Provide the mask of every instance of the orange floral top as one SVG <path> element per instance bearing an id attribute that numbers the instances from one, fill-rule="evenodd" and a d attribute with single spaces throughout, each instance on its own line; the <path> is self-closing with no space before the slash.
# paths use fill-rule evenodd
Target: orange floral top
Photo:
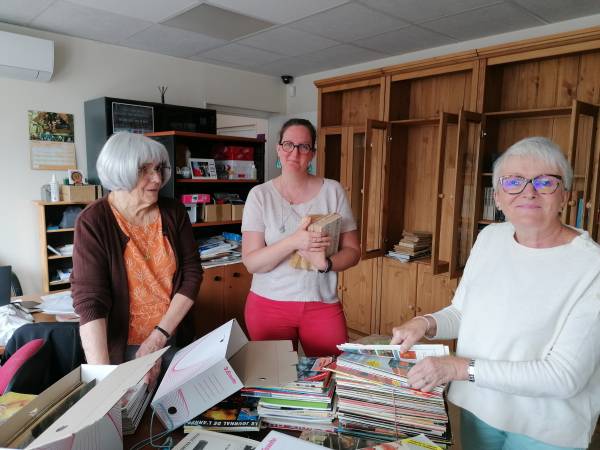
<path id="1" fill-rule="evenodd" d="M 128 345 L 140 345 L 150 334 L 169 308 L 174 274 L 176 270 L 176 260 L 170 244 L 166 236 L 162 232 L 162 221 L 159 213 L 157 220 L 147 225 L 135 225 L 130 223 L 111 205 L 112 210 L 121 229 L 129 238 L 124 254 L 124 259 L 128 282 L 129 296 L 129 317 Z"/>

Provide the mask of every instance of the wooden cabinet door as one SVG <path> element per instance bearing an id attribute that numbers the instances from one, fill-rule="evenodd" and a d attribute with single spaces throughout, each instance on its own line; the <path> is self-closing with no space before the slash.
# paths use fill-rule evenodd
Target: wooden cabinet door
<path id="1" fill-rule="evenodd" d="M 194 306 L 194 321 L 196 336 L 201 337 L 214 329 L 223 323 L 223 304 L 224 280 L 224 267 L 212 267 L 214 268 L 205 269 L 199 293 Z"/>
<path id="2" fill-rule="evenodd" d="M 415 316 L 416 299 L 417 264 L 408 264 L 402 263 L 391 258 L 382 258 L 382 275 L 380 305 L 380 325 L 379 334 L 391 335 L 393 327 L 400 325 Z"/>
<path id="3" fill-rule="evenodd" d="M 224 271 L 225 284 L 223 298 L 223 323 L 235 318 L 247 335 L 247 330 L 245 326 L 244 313 L 246 299 L 249 292 L 252 280 L 252 275 L 246 269 L 242 263 L 225 266 L 223 267 Z"/>
<path id="4" fill-rule="evenodd" d="M 343 276 L 342 294 L 340 300 L 342 301 L 348 328 L 351 334 L 353 331 L 363 335 L 367 335 L 371 333 L 374 281 L 376 269 L 376 259 L 365 260 L 360 261 L 358 265 L 344 271 Z"/>

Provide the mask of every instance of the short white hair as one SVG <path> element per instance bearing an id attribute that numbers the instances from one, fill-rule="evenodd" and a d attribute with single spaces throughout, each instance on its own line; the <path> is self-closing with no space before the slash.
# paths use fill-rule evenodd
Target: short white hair
<path id="1" fill-rule="evenodd" d="M 112 135 L 103 146 L 96 163 L 96 168 L 102 185 L 112 191 L 124 190 L 131 192 L 135 187 L 139 179 L 141 168 L 148 164 L 159 164 L 170 165 L 168 153 L 164 145 L 143 135 L 127 132 L 119 132 Z M 163 171 L 161 188 L 167 183 L 170 177 L 170 171 L 167 177 Z"/>
<path id="2" fill-rule="evenodd" d="M 566 192 L 571 190 L 573 175 L 573 171 L 560 147 L 548 138 L 542 137 L 529 137 L 521 140 L 512 145 L 494 162 L 493 169 L 493 186 L 497 191 L 501 168 L 510 157 L 527 157 L 535 159 L 557 168 L 560 172 L 562 179 L 562 183 Z"/>

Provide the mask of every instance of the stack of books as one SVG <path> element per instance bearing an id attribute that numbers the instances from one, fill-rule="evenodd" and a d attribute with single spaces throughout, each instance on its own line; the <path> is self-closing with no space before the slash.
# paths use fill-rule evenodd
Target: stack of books
<path id="1" fill-rule="evenodd" d="M 124 396 L 121 398 L 120 407 L 121 405 L 122 428 L 123 435 L 129 435 L 134 434 L 149 403 L 152 397 L 151 392 L 147 392 L 147 386 L 142 379 L 138 384 L 128 389 Z"/>
<path id="2" fill-rule="evenodd" d="M 331 239 L 329 246 L 325 250 L 325 255 L 328 257 L 338 252 L 342 217 L 340 214 L 334 213 L 323 215 L 310 215 L 311 222 L 307 229 L 309 231 L 323 233 L 323 235 L 330 237 Z M 310 262 L 301 257 L 299 253 L 295 252 L 290 259 L 289 264 L 296 269 L 311 270 L 316 270 Z"/>
<path id="3" fill-rule="evenodd" d="M 243 396 L 238 392 L 215 405 L 184 424 L 184 433 L 190 433 L 197 432 L 201 430 L 205 430 L 225 432 L 241 432 L 258 431 L 261 425 L 257 410 L 257 399 Z"/>
<path id="4" fill-rule="evenodd" d="M 239 251 L 241 246 L 241 236 L 233 233 L 222 233 L 224 234 L 201 239 L 197 242 L 199 250 L 203 269 L 218 266 L 233 264 L 241 262 L 241 252 Z"/>
<path id="5" fill-rule="evenodd" d="M 299 430 L 313 429 L 327 431 L 334 431 L 337 426 L 335 422 L 335 384 L 330 372 L 323 369 L 327 365 L 333 362 L 333 357 L 318 358 L 314 357 L 300 357 L 297 368 L 298 380 L 281 388 L 257 388 L 247 387 L 242 389 L 242 395 L 254 397 L 259 399 L 258 412 L 264 426 L 272 428 Z"/>
<path id="6" fill-rule="evenodd" d="M 393 251 L 389 251 L 387 255 L 402 262 L 406 262 L 417 259 L 429 256 L 431 252 L 432 239 L 432 235 L 430 232 L 418 231 L 410 231 L 404 230 L 402 239 L 395 245 Z"/>
<path id="7" fill-rule="evenodd" d="M 432 392 L 424 392 L 411 388 L 407 381 L 408 370 L 422 357 L 434 355 L 441 356 L 449 354 L 448 348 L 442 345 L 428 346 L 414 346 L 413 351 L 400 354 L 398 346 L 362 346 L 355 344 L 351 346 L 340 346 L 345 351 L 327 369 L 335 373 L 335 377 L 338 400 L 338 410 L 339 432 L 374 439 L 391 441 L 423 434 L 440 446 L 448 445 L 451 439 L 448 427 L 448 417 L 443 396 L 444 386 L 436 386 Z"/>

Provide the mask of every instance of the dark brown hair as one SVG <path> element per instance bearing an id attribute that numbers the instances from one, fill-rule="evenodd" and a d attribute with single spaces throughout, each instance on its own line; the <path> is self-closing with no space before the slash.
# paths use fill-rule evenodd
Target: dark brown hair
<path id="1" fill-rule="evenodd" d="M 311 138 L 311 146 L 314 151 L 316 139 L 316 130 L 312 123 L 308 120 L 299 118 L 293 118 L 286 121 L 281 128 L 279 134 L 279 143 L 281 144 L 283 136 L 285 132 L 289 127 L 294 126 L 302 126 L 306 128 L 310 132 Z"/>

